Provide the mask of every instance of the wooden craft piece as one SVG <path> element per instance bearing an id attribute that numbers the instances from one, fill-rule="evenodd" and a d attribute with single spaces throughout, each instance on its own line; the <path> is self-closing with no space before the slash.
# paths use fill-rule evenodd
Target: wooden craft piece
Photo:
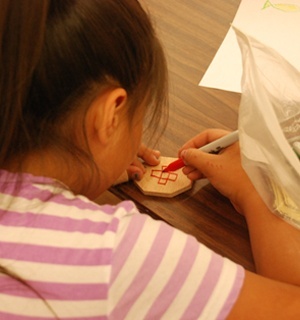
<path id="1" fill-rule="evenodd" d="M 151 166 L 145 165 L 146 171 L 141 181 L 135 181 L 135 183 L 142 193 L 153 196 L 166 197 L 170 198 L 175 196 L 188 190 L 192 188 L 192 181 L 185 176 L 182 172 L 182 168 L 176 171 L 164 172 L 163 171 L 168 165 L 176 159 L 171 157 L 161 157 L 159 166 Z"/>

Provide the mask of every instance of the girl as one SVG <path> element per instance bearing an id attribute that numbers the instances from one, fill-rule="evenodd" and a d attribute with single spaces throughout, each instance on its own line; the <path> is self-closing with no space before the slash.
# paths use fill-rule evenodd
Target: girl
<path id="1" fill-rule="evenodd" d="M 0 319 L 7 319 L 196 319 L 200 318 L 213 319 L 252 319 L 254 309 L 256 318 L 299 318 L 300 279 L 299 256 L 299 232 L 280 220 L 268 211 L 241 168 L 238 145 L 231 146 L 218 156 L 203 154 L 195 148 L 226 134 L 218 130 L 210 130 L 194 138 L 181 149 L 180 153 L 187 165 L 184 171 L 192 180 L 206 176 L 215 187 L 228 197 L 248 221 L 257 269 L 264 277 L 246 271 L 240 266 L 214 253 L 190 236 L 138 212 L 134 204 L 126 201 L 116 206 L 94 204 L 92 200 L 114 183 L 124 170 L 133 163 L 137 153 L 143 155 L 146 160 L 159 154 L 151 151 L 145 154 L 144 146 L 139 151 L 144 119 L 148 120 L 147 126 L 151 128 L 161 120 L 167 100 L 166 66 L 162 50 L 148 17 L 136 0 L 0 0 L 1 77 L 0 156 L 0 263 L 2 272 L 0 278 Z"/>

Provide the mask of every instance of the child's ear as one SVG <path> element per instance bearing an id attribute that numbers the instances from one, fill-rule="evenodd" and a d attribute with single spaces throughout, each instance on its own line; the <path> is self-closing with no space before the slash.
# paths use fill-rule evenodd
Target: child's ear
<path id="1" fill-rule="evenodd" d="M 120 118 L 120 112 L 126 104 L 127 100 L 127 92 L 122 88 L 117 88 L 111 90 L 107 92 L 93 103 L 93 114 L 94 112 L 93 121 L 93 126 L 96 134 L 101 144 L 106 145 L 108 141 L 110 136 L 112 135 L 119 124 Z"/>

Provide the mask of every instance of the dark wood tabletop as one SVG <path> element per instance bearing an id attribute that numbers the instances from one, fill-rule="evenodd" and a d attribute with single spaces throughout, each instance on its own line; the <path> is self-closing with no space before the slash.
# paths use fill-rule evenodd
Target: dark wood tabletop
<path id="1" fill-rule="evenodd" d="M 179 147 L 191 138 L 203 130 L 209 128 L 221 128 L 231 130 L 237 129 L 238 113 L 240 94 L 201 87 L 198 84 L 211 62 L 227 32 L 238 8 L 240 0 L 190 0 L 186 1 L 178 0 L 143 0 L 142 2 L 150 13 L 167 55 L 170 83 L 170 102 L 169 121 L 166 129 L 156 146 L 161 152 L 163 156 L 176 157 Z M 195 236 L 198 240 L 217 252 L 244 266 L 246 269 L 254 271 L 254 266 L 247 227 L 245 219 L 235 211 L 230 202 L 216 191 L 205 179 L 196 182 L 191 190 L 172 198 L 151 197 L 143 195 L 132 182 L 125 183 L 112 188 L 98 199 L 98 203 L 107 202 L 114 204 L 123 199 L 130 199 L 134 201 L 142 212 L 146 213 L 157 219 L 161 219 L 177 228 Z"/>

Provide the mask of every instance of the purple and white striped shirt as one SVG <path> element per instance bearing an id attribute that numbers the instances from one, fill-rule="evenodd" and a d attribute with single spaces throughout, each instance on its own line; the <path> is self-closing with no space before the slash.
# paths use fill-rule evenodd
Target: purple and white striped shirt
<path id="1" fill-rule="evenodd" d="M 19 277 L 23 282 L 5 274 L 0 274 L 0 319 L 10 320 L 49 319 L 79 319 L 83 320 L 102 319 L 224 319 L 236 301 L 244 279 L 244 272 L 243 268 L 216 254 L 190 236 L 162 222 L 153 220 L 146 215 L 140 214 L 132 202 L 126 201 L 116 206 L 98 205 L 81 196 L 76 196 L 60 183 L 48 178 L 36 177 L 26 174 L 19 175 L 0 170 L 0 265 Z"/>

